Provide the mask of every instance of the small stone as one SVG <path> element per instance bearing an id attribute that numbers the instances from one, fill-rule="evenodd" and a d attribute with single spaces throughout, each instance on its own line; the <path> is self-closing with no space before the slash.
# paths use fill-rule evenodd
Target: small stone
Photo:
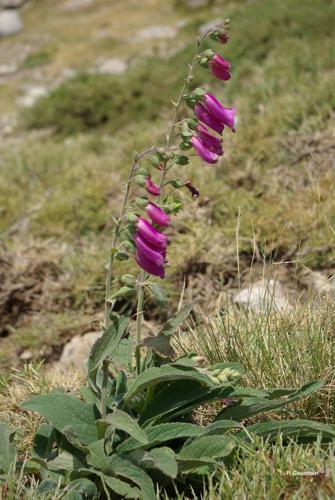
<path id="1" fill-rule="evenodd" d="M 4 76 L 9 75 L 15 73 L 18 69 L 17 65 L 13 63 L 9 64 L 0 64 L 0 76 Z"/>
<path id="2" fill-rule="evenodd" d="M 58 363 L 60 366 L 65 368 L 73 366 L 79 369 L 81 368 L 84 369 L 88 360 L 91 349 L 97 339 L 101 336 L 101 332 L 90 332 L 82 336 L 78 335 L 74 337 L 65 345 L 60 359 Z"/>
<path id="3" fill-rule="evenodd" d="M 6 10 L 0 11 L 0 37 L 4 37 L 9 36 L 16 34 L 20 32 L 22 28 L 22 24 L 21 20 L 17 11 L 8 9 Z"/>
<path id="4" fill-rule="evenodd" d="M 95 3 L 96 0 L 69 0 L 62 4 L 62 10 L 67 11 L 75 11 L 87 8 L 91 6 Z"/>
<path id="5" fill-rule="evenodd" d="M 223 22 L 221 19 L 215 19 L 213 20 L 201 25 L 199 29 L 199 35 L 201 36 L 205 35 L 208 31 L 213 30 L 221 26 L 222 26 Z"/>
<path id="6" fill-rule="evenodd" d="M 195 8 L 204 7 L 208 5 L 209 1 L 207 0 L 184 0 L 184 5 L 191 8 Z"/>
<path id="7" fill-rule="evenodd" d="M 28 361 L 32 359 L 33 357 L 33 353 L 29 350 L 24 350 L 20 355 L 20 359 L 24 361 Z"/>
<path id="8" fill-rule="evenodd" d="M 134 37 L 135 40 L 140 41 L 151 39 L 169 39 L 174 38 L 177 34 L 177 26 L 161 25 L 154 25 L 156 26 L 151 26 L 143 29 L 137 32 Z"/>
<path id="9" fill-rule="evenodd" d="M 33 86 L 35 87 L 30 87 L 25 94 L 17 99 L 18 104 L 19 104 L 25 107 L 30 107 L 34 105 L 37 100 L 48 95 L 48 91 L 45 87 L 41 86 Z"/>
<path id="10" fill-rule="evenodd" d="M 292 310 L 282 286 L 278 281 L 272 280 L 261 280 L 254 283 L 253 285 L 238 292 L 234 299 L 235 303 L 255 312 L 279 312 Z"/>
<path id="11" fill-rule="evenodd" d="M 97 68 L 97 72 L 101 74 L 116 75 L 117 75 L 121 74 L 125 72 L 127 68 L 127 66 L 126 62 L 120 59 L 116 58 L 113 58 L 109 59 L 102 60 L 98 63 Z"/>

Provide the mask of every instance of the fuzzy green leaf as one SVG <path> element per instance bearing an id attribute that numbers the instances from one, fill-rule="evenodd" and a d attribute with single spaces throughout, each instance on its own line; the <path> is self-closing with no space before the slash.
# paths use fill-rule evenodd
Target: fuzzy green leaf
<path id="1" fill-rule="evenodd" d="M 53 426 L 46 424 L 41 424 L 36 433 L 34 439 L 34 443 L 32 455 L 33 457 L 41 459 L 47 459 L 50 457 L 55 439 L 55 432 Z"/>
<path id="2" fill-rule="evenodd" d="M 140 488 L 141 492 L 141 500 L 156 500 L 156 496 L 154 486 L 152 481 L 149 475 L 141 468 L 133 464 L 131 461 L 123 459 L 116 455 L 113 455 L 110 459 L 111 466 L 115 475 L 129 480 L 136 484 Z"/>
<path id="3" fill-rule="evenodd" d="M 114 428 L 125 432 L 138 441 L 143 444 L 148 444 L 148 439 L 145 432 L 133 418 L 128 414 L 123 411 L 119 410 L 114 410 L 112 414 L 107 415 L 106 418 L 102 419 L 101 421 L 106 423 L 114 427 Z"/>
<path id="4" fill-rule="evenodd" d="M 315 441 L 319 433 L 324 438 L 334 440 L 335 438 L 335 425 L 331 425 L 307 420 L 289 420 L 275 421 L 271 420 L 265 422 L 254 424 L 247 427 L 246 431 L 243 430 L 236 434 L 238 439 L 248 439 L 250 434 L 256 434 L 270 441 L 275 440 L 280 432 L 285 438 L 291 438 Z"/>
<path id="5" fill-rule="evenodd" d="M 204 459 L 209 458 L 215 459 L 224 457 L 230 454 L 232 450 L 236 447 L 236 443 L 230 437 L 224 436 L 214 435 L 212 436 L 203 436 L 198 438 L 194 440 L 189 444 L 184 446 L 179 453 L 178 458 L 186 460 Z"/>
<path id="6" fill-rule="evenodd" d="M 146 434 L 149 441 L 149 445 L 145 445 L 144 448 L 152 448 L 163 443 L 175 440 L 175 439 L 195 437 L 201 436 L 203 429 L 199 426 L 194 424 L 179 422 L 174 423 L 165 423 L 146 428 Z M 126 453 L 137 449 L 143 447 L 142 444 L 133 438 L 129 438 L 119 445 L 117 449 L 118 453 Z"/>
<path id="7" fill-rule="evenodd" d="M 176 478 L 178 471 L 178 466 L 174 452 L 171 448 L 167 447 L 160 447 L 158 448 L 154 448 L 148 452 L 145 452 L 141 461 L 141 465 L 142 465 L 146 468 L 159 470 L 167 476 L 172 478 Z"/>
<path id="8" fill-rule="evenodd" d="M 77 494 L 80 499 L 86 498 L 92 500 L 98 500 L 99 496 L 98 491 L 96 486 L 93 482 L 86 478 L 79 478 L 69 483 L 66 489 L 67 493 L 62 498 L 65 500 L 69 500 L 73 498 L 78 498 L 72 495 Z"/>
<path id="9" fill-rule="evenodd" d="M 17 430 L 5 423 L 0 423 L 0 472 L 8 473 L 10 469 L 13 465 L 15 461 L 16 453 L 14 442 L 14 437 Z"/>
<path id="10" fill-rule="evenodd" d="M 140 490 L 136 487 L 131 486 L 127 483 L 119 479 L 104 475 L 104 479 L 107 486 L 118 495 L 123 498 L 130 499 L 137 499 L 141 498 L 141 494 Z"/>
<path id="11" fill-rule="evenodd" d="M 216 418 L 216 420 L 225 419 L 233 419 L 239 421 L 253 416 L 263 412 L 275 410 L 304 397 L 305 397 L 322 388 L 325 382 L 321 381 L 317 381 L 305 385 L 299 389 L 292 392 L 287 396 L 282 397 L 278 399 L 260 399 L 256 397 L 243 399 L 241 403 L 224 409 L 220 412 Z M 235 394 L 233 393 L 229 396 L 233 398 L 239 395 L 238 389 Z"/>
<path id="12" fill-rule="evenodd" d="M 165 294 L 159 285 L 152 283 L 151 282 L 148 286 L 148 287 L 152 293 L 156 300 L 159 305 L 164 306 L 166 302 L 166 298 Z"/>
<path id="13" fill-rule="evenodd" d="M 95 441 L 97 437 L 95 422 L 97 417 L 94 406 L 83 402 L 78 399 L 73 395 L 55 391 L 53 391 L 48 394 L 42 395 L 37 395 L 26 401 L 20 406 L 25 410 L 30 410 L 38 413 L 48 420 L 58 431 L 62 432 L 67 428 L 71 427 L 77 435 L 81 443 L 85 445 Z"/>
<path id="14" fill-rule="evenodd" d="M 167 322 L 159 333 L 158 335 L 170 336 L 174 334 L 176 331 L 182 324 L 189 315 L 194 307 L 195 303 L 194 302 L 192 303 L 187 305 L 183 307 L 175 317 L 167 321 Z"/>

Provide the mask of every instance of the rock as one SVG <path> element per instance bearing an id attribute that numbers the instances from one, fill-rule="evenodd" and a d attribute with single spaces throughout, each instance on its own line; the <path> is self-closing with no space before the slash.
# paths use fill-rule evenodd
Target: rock
<path id="1" fill-rule="evenodd" d="M 209 31 L 218 27 L 222 25 L 223 23 L 224 22 L 220 19 L 215 19 L 213 20 L 201 25 L 199 29 L 199 35 L 202 36 Z"/>
<path id="2" fill-rule="evenodd" d="M 155 25 L 143 29 L 137 32 L 132 40 L 141 41 L 151 39 L 158 39 L 162 38 L 167 39 L 174 38 L 177 34 L 177 26 L 161 25 Z"/>
<path id="3" fill-rule="evenodd" d="M 85 368 L 89 355 L 91 349 L 96 340 L 101 336 L 101 332 L 90 332 L 82 336 L 78 335 L 72 338 L 64 347 L 61 357 L 59 361 L 59 366 L 65 368 L 71 367 L 81 368 Z"/>
<path id="4" fill-rule="evenodd" d="M 45 87 L 41 86 L 33 86 L 35 87 L 31 87 L 26 91 L 25 95 L 22 96 L 17 99 L 18 104 L 19 104 L 25 107 L 30 107 L 39 99 L 48 95 L 48 91 Z"/>
<path id="5" fill-rule="evenodd" d="M 26 1 L 27 0 L 0 0 L 0 7 L 5 8 L 18 8 L 22 6 Z"/>
<path id="6" fill-rule="evenodd" d="M 19 69 L 15 63 L 11 63 L 9 64 L 0 64 L 0 77 L 13 74 L 14 73 Z"/>
<path id="7" fill-rule="evenodd" d="M 28 361 L 32 359 L 33 357 L 33 352 L 29 350 L 25 349 L 20 355 L 20 359 L 24 361 Z"/>
<path id="8" fill-rule="evenodd" d="M 292 310 L 282 286 L 278 281 L 272 280 L 261 280 L 256 282 L 248 288 L 243 289 L 235 296 L 234 301 L 235 303 L 255 312 L 282 311 L 287 311 Z"/>
<path id="9" fill-rule="evenodd" d="M 96 0 L 68 0 L 63 4 L 62 5 L 62 10 L 67 11 L 75 11 L 87 8 L 91 6 L 95 3 Z"/>
<path id="10" fill-rule="evenodd" d="M 329 277 L 321 272 L 317 271 L 308 270 L 305 275 L 303 279 L 303 283 L 313 290 L 318 294 L 322 296 L 329 295 L 335 295 L 335 274 Z"/>
<path id="11" fill-rule="evenodd" d="M 0 11 L 0 37 L 10 36 L 16 34 L 21 31 L 22 27 L 22 23 L 18 14 L 16 10 L 6 10 Z"/>
<path id="12" fill-rule="evenodd" d="M 107 59 L 99 61 L 97 65 L 97 69 L 96 71 L 101 74 L 116 75 L 117 75 L 121 74 L 125 72 L 127 68 L 127 66 L 126 62 L 120 59 L 116 58 L 110 58 L 112 59 Z"/>

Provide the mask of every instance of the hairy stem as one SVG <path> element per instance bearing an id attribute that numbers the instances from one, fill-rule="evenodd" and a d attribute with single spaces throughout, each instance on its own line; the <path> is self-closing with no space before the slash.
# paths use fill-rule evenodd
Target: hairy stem
<path id="1" fill-rule="evenodd" d="M 140 364 L 140 350 L 141 334 L 143 314 L 144 298 L 144 287 L 143 285 L 147 277 L 147 275 L 143 270 L 140 274 L 139 282 L 138 299 L 137 303 L 136 326 L 136 338 L 137 342 L 136 349 L 136 369 L 138 375 L 141 369 Z"/>
<path id="2" fill-rule="evenodd" d="M 110 253 L 107 271 L 105 293 L 105 305 L 104 326 L 106 330 L 110 324 L 110 312 L 111 308 L 109 301 L 109 297 L 111 293 L 112 277 L 112 273 L 113 265 L 117 242 L 120 234 L 121 225 L 127 208 L 129 195 L 132 182 L 140 160 L 145 157 L 158 150 L 156 147 L 152 147 L 141 153 L 135 156 L 129 172 L 128 178 L 125 187 L 125 192 L 119 216 L 115 223 L 114 228 L 111 245 L 112 248 Z"/>

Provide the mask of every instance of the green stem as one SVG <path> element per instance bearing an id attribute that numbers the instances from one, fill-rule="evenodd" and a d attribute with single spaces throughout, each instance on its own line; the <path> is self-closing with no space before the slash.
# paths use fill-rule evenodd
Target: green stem
<path id="1" fill-rule="evenodd" d="M 117 243 L 120 233 L 121 226 L 127 207 L 131 184 L 135 173 L 137 169 L 139 161 L 146 156 L 156 151 L 157 149 L 156 147 L 152 147 L 140 154 L 135 156 L 129 172 L 128 178 L 125 186 L 125 192 L 119 216 L 115 223 L 114 228 L 111 245 L 112 247 L 109 258 L 107 269 L 106 283 L 105 290 L 105 304 L 104 327 L 105 329 L 109 327 L 110 323 L 110 313 L 111 307 L 109 301 L 109 297 L 111 293 L 112 277 L 112 272 L 115 252 Z"/>
<path id="2" fill-rule="evenodd" d="M 140 350 L 141 334 L 143 314 L 144 298 L 144 288 L 143 284 L 148 276 L 146 274 L 143 270 L 140 274 L 139 282 L 138 300 L 137 304 L 136 325 L 136 333 L 137 331 L 136 340 L 136 369 L 138 375 L 141 371 L 140 360 Z"/>
<path id="3" fill-rule="evenodd" d="M 109 374 L 109 362 L 106 358 L 103 362 L 102 367 L 103 377 L 101 391 L 101 412 L 102 418 L 105 418 L 107 414 L 107 389 Z"/>

